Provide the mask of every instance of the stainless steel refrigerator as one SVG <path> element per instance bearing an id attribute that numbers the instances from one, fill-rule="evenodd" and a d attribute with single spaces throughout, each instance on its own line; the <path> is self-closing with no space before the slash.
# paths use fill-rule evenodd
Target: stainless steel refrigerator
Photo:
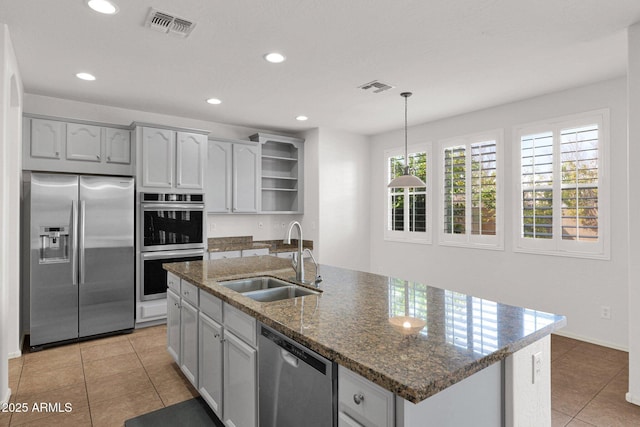
<path id="1" fill-rule="evenodd" d="M 23 239 L 28 265 L 23 270 L 23 285 L 28 285 L 25 294 L 29 302 L 30 345 L 35 347 L 50 343 L 75 339 L 133 328 L 135 304 L 134 211 L 134 179 L 125 177 L 85 176 L 61 174 L 25 173 L 24 178 L 23 208 L 24 232 L 29 234 Z"/>

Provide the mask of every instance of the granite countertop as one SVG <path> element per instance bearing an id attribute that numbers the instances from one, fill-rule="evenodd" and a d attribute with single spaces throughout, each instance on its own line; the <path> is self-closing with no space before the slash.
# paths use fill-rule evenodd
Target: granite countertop
<path id="1" fill-rule="evenodd" d="M 254 241 L 252 236 L 236 236 L 238 237 L 208 238 L 208 252 L 222 252 L 243 250 L 252 249 L 259 249 L 268 248 L 270 253 L 276 253 L 297 251 L 298 246 L 297 239 L 292 239 L 292 244 L 284 244 L 282 240 L 276 240 Z M 313 242 L 308 240 L 303 240 L 303 248 L 313 249 Z"/>
<path id="2" fill-rule="evenodd" d="M 217 284 L 218 281 L 262 275 L 267 275 L 290 280 L 294 273 L 288 260 L 270 256 L 164 264 L 164 268 L 245 312 L 296 341 L 413 403 L 417 403 L 491 365 L 567 324 L 564 316 L 503 304 L 451 291 L 374 274 L 321 265 L 323 281 L 320 285 L 321 294 L 267 303 L 260 303 Z M 389 323 L 390 317 L 406 315 L 424 319 L 427 325 L 415 336 L 404 336 Z M 309 278 L 315 274 L 313 264 L 305 262 L 305 273 Z"/>

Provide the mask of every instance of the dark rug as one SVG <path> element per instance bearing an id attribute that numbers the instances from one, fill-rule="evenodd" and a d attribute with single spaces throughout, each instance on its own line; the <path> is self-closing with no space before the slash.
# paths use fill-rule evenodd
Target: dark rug
<path id="1" fill-rule="evenodd" d="M 125 427 L 173 427 L 177 426 L 186 427 L 224 427 L 224 424 L 220 421 L 207 404 L 201 397 L 198 397 L 163 408 L 125 421 Z"/>

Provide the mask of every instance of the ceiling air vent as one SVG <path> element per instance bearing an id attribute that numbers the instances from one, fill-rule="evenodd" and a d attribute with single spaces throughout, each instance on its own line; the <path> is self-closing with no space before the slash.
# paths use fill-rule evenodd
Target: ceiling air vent
<path id="1" fill-rule="evenodd" d="M 172 34 L 182 37 L 187 37 L 191 32 L 195 26 L 195 23 L 181 18 L 176 17 L 167 13 L 151 8 L 147 17 L 145 24 L 145 26 L 160 32 Z"/>
<path id="2" fill-rule="evenodd" d="M 373 93 L 378 93 L 394 88 L 394 86 L 380 82 L 376 80 L 369 82 L 358 87 L 358 88 L 362 89 L 366 91 L 373 90 Z"/>

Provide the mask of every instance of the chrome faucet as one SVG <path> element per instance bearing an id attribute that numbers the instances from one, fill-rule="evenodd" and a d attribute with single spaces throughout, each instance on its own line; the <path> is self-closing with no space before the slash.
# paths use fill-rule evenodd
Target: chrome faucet
<path id="1" fill-rule="evenodd" d="M 305 248 L 304 253 L 308 252 L 315 266 L 315 270 L 316 276 L 314 280 L 309 282 L 309 283 L 314 285 L 317 289 L 319 286 L 320 282 L 322 282 L 322 278 L 320 274 L 319 267 L 319 265 L 315 259 L 312 252 L 309 248 Z"/>
<path id="2" fill-rule="evenodd" d="M 294 253 L 292 260 L 292 266 L 296 273 L 296 281 L 304 283 L 304 274 L 303 251 L 303 241 L 302 228 L 301 224 L 297 221 L 291 221 L 288 226 L 288 228 L 283 241 L 284 244 L 291 244 L 291 233 L 295 225 L 298 229 L 298 248 L 297 253 Z"/>

